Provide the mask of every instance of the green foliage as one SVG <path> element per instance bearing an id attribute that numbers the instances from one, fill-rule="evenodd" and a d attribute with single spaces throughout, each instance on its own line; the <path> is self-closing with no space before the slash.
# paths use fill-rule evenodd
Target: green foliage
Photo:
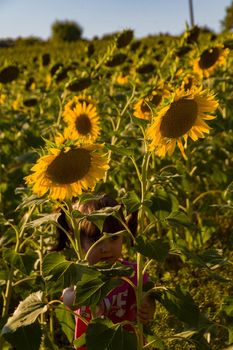
<path id="1" fill-rule="evenodd" d="M 51 39 L 55 41 L 61 41 L 70 42 L 80 40 L 80 39 L 82 35 L 82 30 L 81 26 L 77 23 L 73 21 L 65 20 L 67 21 L 61 21 L 57 20 L 52 24 L 51 31 L 52 29 Z"/>

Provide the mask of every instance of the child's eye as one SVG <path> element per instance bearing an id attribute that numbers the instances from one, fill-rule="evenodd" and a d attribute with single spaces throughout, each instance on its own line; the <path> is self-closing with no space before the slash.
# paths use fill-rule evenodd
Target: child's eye
<path id="1" fill-rule="evenodd" d="M 112 239 L 110 240 L 115 241 L 119 239 L 119 236 L 115 235 L 110 238 Z"/>

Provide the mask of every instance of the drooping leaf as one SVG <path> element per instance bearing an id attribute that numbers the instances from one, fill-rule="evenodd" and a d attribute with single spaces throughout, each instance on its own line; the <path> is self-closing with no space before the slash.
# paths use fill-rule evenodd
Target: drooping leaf
<path id="1" fill-rule="evenodd" d="M 53 223 L 57 222 L 58 217 L 60 216 L 60 213 L 53 213 L 49 214 L 43 215 L 41 217 L 30 222 L 25 226 L 30 227 L 37 227 L 42 225 L 43 224 Z"/>
<path id="2" fill-rule="evenodd" d="M 38 292 L 33 293 L 26 298 L 25 300 L 21 301 L 11 317 L 10 317 L 5 325 L 2 330 L 2 335 L 12 332 L 16 331 L 18 328 L 26 326 L 31 324 L 35 322 L 38 316 L 44 313 L 48 310 L 48 306 L 46 302 L 44 300 L 44 295 L 42 291 L 38 291 Z"/>

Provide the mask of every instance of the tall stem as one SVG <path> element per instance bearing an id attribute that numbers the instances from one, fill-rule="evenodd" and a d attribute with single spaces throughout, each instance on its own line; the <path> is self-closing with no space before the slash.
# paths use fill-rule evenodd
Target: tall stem
<path id="1" fill-rule="evenodd" d="M 150 156 L 150 154 L 146 152 L 143 158 L 142 167 L 141 182 L 141 205 L 139 213 L 139 234 L 143 235 L 144 229 L 144 217 L 145 211 L 144 204 L 146 193 L 147 175 L 148 167 Z M 136 293 L 137 307 L 139 310 L 141 303 L 142 298 L 143 282 L 143 257 L 141 253 L 137 253 L 137 288 Z M 137 320 L 138 328 L 139 339 L 138 350 L 142 350 L 143 348 L 143 326 L 138 318 Z"/>
<path id="2" fill-rule="evenodd" d="M 72 227 L 74 232 L 75 245 L 74 246 L 75 251 L 79 260 L 82 260 L 83 258 L 83 252 L 81 243 L 80 232 L 77 221 L 76 220 L 74 216 L 73 217 L 73 213 L 72 202 L 69 200 L 67 200 L 67 205 L 69 210 L 69 214 L 71 222 Z"/>

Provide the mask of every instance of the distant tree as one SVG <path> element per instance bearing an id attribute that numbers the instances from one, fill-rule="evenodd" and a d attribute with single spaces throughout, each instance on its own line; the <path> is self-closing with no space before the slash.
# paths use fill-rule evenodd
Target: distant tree
<path id="1" fill-rule="evenodd" d="M 79 24 L 74 21 L 64 20 L 66 21 L 60 21 L 58 20 L 53 23 L 51 27 L 52 33 L 51 39 L 55 41 L 69 41 L 67 42 L 75 41 L 79 40 L 81 38 L 83 30 Z"/>
<path id="2" fill-rule="evenodd" d="M 233 29 L 233 2 L 232 0 L 231 5 L 228 5 L 230 6 L 226 8 L 226 14 L 224 18 L 221 22 L 221 26 L 223 31 L 229 31 Z"/>

